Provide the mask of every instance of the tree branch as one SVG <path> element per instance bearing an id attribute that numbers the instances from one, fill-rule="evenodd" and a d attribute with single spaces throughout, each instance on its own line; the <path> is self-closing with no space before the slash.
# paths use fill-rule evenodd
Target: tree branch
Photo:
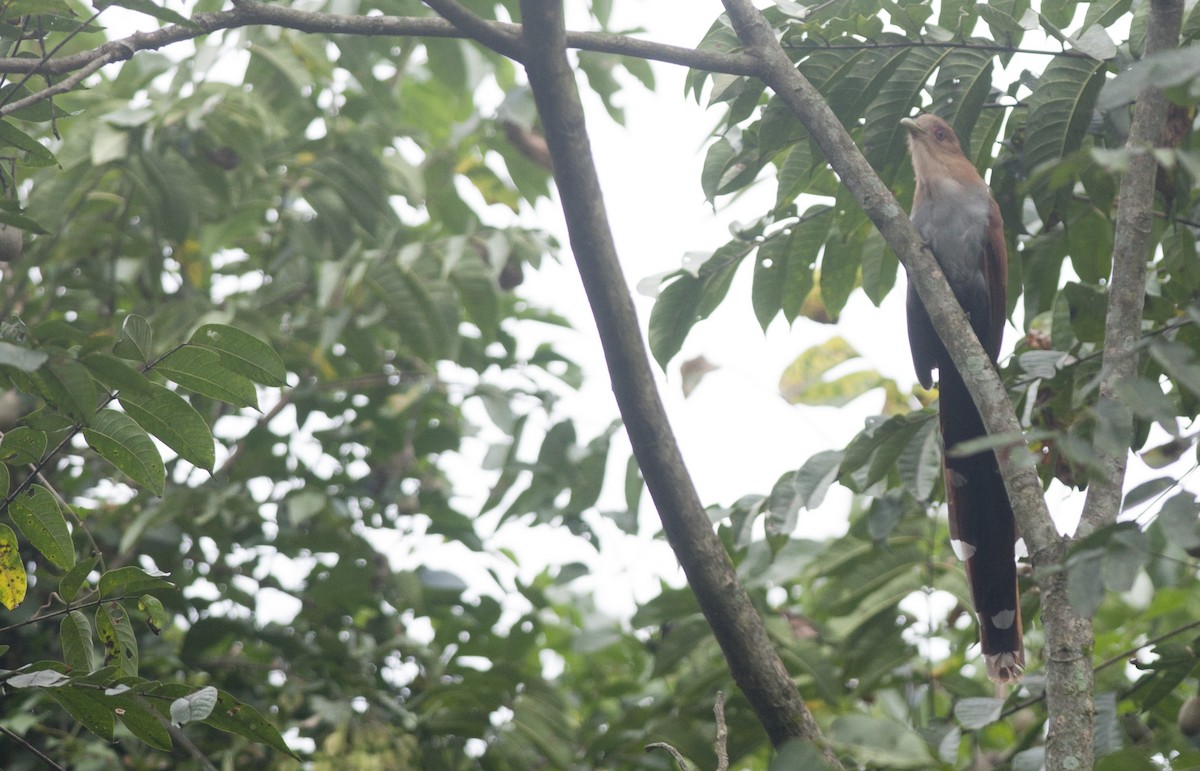
<path id="1" fill-rule="evenodd" d="M 1151 149 L 1160 143 L 1167 114 L 1167 100 L 1158 88 L 1149 88 L 1136 98 L 1126 150 L 1132 151 L 1128 166 L 1120 181 L 1113 251 L 1113 270 L 1110 286 L 1104 339 L 1102 372 L 1099 390 L 1098 412 L 1130 421 L 1121 428 L 1131 428 L 1131 412 L 1118 401 L 1121 384 L 1135 377 L 1141 361 L 1139 353 L 1146 284 L 1146 269 L 1153 247 L 1152 223 L 1157 163 Z M 1102 441 L 1098 430 L 1093 449 L 1105 473 L 1091 475 L 1077 536 L 1083 536 L 1118 519 L 1129 452 L 1128 433 L 1120 432 L 1120 442 Z M 1178 46 L 1183 8 L 1182 0 L 1155 0 L 1151 4 L 1146 37 L 1146 55 Z"/>
<path id="2" fill-rule="evenodd" d="M 598 327 L 616 399 L 638 461 L 672 547 L 724 653 L 734 677 L 775 745 L 795 736 L 818 742 L 830 764 L 840 767 L 774 649 L 762 621 L 737 578 L 725 548 L 714 532 L 686 469 L 658 393 L 632 301 L 614 246 L 573 72 L 566 56 L 561 2 L 521 0 L 525 29 L 526 69 L 553 160 L 554 173 L 577 266 Z"/>

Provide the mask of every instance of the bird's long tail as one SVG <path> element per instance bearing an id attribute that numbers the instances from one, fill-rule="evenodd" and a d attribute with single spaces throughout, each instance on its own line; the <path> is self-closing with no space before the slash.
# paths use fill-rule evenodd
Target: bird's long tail
<path id="1" fill-rule="evenodd" d="M 951 457 L 955 444 L 985 435 L 981 418 L 959 373 L 953 366 L 939 367 L 939 415 L 945 450 L 943 460 L 952 544 L 957 555 L 963 560 L 979 626 L 981 643 L 990 679 L 999 683 L 1018 680 L 1024 668 L 1024 650 L 1015 558 L 1016 525 L 1013 513 L 994 452 L 987 450 L 965 457 Z"/>

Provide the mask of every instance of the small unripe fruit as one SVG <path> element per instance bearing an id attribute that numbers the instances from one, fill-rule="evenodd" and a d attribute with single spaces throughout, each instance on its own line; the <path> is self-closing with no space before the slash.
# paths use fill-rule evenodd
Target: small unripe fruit
<path id="1" fill-rule="evenodd" d="M 1189 738 L 1193 738 L 1200 735 L 1200 697 L 1192 696 L 1184 702 L 1179 711 L 1177 722 L 1182 733 Z"/>
<path id="2" fill-rule="evenodd" d="M 14 262 L 20 258 L 23 250 L 23 234 L 20 229 L 10 225 L 0 223 L 0 262 Z"/>

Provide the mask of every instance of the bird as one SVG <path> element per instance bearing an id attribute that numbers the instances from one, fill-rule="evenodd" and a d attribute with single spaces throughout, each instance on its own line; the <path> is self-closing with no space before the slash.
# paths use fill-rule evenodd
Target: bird
<path id="1" fill-rule="evenodd" d="M 918 381 L 926 390 L 933 386 L 933 368 L 938 370 L 939 418 L 943 444 L 943 469 L 952 547 L 964 566 L 979 628 L 981 647 L 990 680 L 1007 684 L 1019 680 L 1024 670 L 1024 650 L 1015 551 L 1018 530 L 994 451 L 988 449 L 964 457 L 949 451 L 957 444 L 986 435 L 982 420 L 961 375 L 934 328 L 925 307 L 910 280 L 906 300 L 910 347 Z M 939 264 L 993 366 L 998 359 L 1006 316 L 1007 257 L 1002 216 L 989 188 L 965 153 L 951 125 L 932 112 L 902 119 L 916 182 L 910 219 Z"/>

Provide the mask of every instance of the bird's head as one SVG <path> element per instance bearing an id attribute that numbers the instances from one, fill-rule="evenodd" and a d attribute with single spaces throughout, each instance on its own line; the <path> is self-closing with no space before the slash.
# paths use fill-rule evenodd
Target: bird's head
<path id="1" fill-rule="evenodd" d="M 907 140 L 910 153 L 918 180 L 930 181 L 948 177 L 967 184 L 971 177 L 977 177 L 973 167 L 966 158 L 955 132 L 944 119 L 931 113 L 925 113 L 913 118 L 904 118 L 900 122 L 908 133 Z"/>
<path id="2" fill-rule="evenodd" d="M 913 118 L 904 118 L 900 122 L 908 132 L 908 144 L 910 151 L 915 154 L 920 150 L 937 153 L 963 154 L 959 141 L 954 131 L 945 120 L 932 113 L 925 113 Z"/>

